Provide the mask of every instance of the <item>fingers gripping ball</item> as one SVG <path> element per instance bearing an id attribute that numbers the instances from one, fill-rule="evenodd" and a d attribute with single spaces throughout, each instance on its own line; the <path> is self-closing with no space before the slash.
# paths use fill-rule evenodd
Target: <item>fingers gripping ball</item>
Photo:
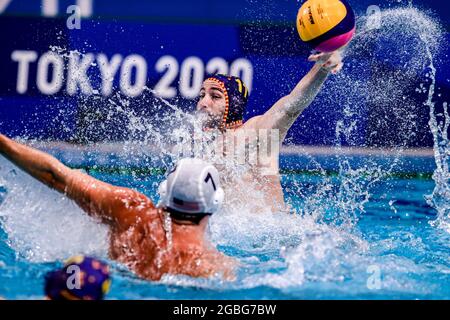
<path id="1" fill-rule="evenodd" d="M 307 0 L 300 9 L 297 16 L 297 29 L 302 40 L 316 50 L 323 52 L 332 52 L 346 45 L 352 38 L 355 32 L 355 19 L 354 12 L 345 0 Z"/>

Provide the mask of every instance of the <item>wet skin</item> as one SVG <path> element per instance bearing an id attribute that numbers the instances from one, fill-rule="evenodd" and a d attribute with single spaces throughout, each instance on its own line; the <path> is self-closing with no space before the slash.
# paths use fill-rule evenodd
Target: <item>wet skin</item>
<path id="1" fill-rule="evenodd" d="M 208 217 L 204 217 L 199 224 L 192 224 L 187 221 L 179 221 L 169 218 L 163 208 L 156 208 L 150 199 L 144 195 L 134 190 L 115 186 L 98 180 L 77 170 L 70 169 L 53 157 L 43 152 L 16 142 L 0 134 L 0 154 L 32 176 L 48 186 L 64 194 L 75 202 L 87 213 L 108 226 L 110 231 L 110 257 L 126 265 L 140 277 L 150 280 L 159 280 L 165 274 L 182 274 L 195 277 L 202 277 L 221 276 L 227 279 L 233 279 L 234 260 L 217 251 L 209 241 L 205 239 L 205 231 L 208 221 Z"/>
<path id="2" fill-rule="evenodd" d="M 298 117 L 312 102 L 320 90 L 329 73 L 335 74 L 340 71 L 343 65 L 341 53 L 337 51 L 333 53 L 310 55 L 309 61 L 317 62 L 310 71 L 297 85 L 291 93 L 277 101 L 265 114 L 253 117 L 240 126 L 224 130 L 220 128 L 226 104 L 225 95 L 219 84 L 211 80 L 205 80 L 200 91 L 197 107 L 197 112 L 205 118 L 205 126 L 211 129 L 206 134 L 217 134 L 223 138 L 217 140 L 216 145 L 213 149 L 220 152 L 206 153 L 201 155 L 216 166 L 220 173 L 226 196 L 226 207 L 236 209 L 243 207 L 253 212 L 263 212 L 269 210 L 273 212 L 287 210 L 280 180 L 278 159 L 279 155 L 279 148 L 284 140 L 289 129 Z M 239 175 L 229 166 L 223 164 L 230 161 L 227 152 L 226 141 L 242 141 L 242 133 L 248 137 L 244 142 L 248 147 L 249 152 L 254 152 L 253 159 L 258 159 L 254 163 L 247 162 L 245 173 L 240 170 Z M 262 134 L 261 130 L 267 130 L 278 137 L 279 146 L 268 153 L 258 153 L 258 136 Z"/>

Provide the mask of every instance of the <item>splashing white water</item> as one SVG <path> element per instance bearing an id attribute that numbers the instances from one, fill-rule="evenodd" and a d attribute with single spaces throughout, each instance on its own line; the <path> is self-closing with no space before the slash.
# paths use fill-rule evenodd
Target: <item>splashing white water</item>
<path id="1" fill-rule="evenodd" d="M 391 40 L 396 45 L 391 47 L 391 62 L 404 66 L 390 78 L 382 75 L 377 78 L 378 86 L 369 85 L 374 94 L 372 100 L 385 107 L 394 105 L 393 110 L 389 111 L 389 115 L 402 121 L 405 125 L 398 128 L 404 133 L 402 137 L 403 143 L 407 143 L 409 137 L 415 137 L 419 129 L 416 122 L 415 111 L 424 106 L 429 107 L 429 120 L 428 125 L 433 137 L 433 146 L 436 169 L 432 175 L 436 185 L 432 195 L 426 197 L 428 204 L 437 210 L 437 219 L 431 223 L 450 232 L 450 189 L 449 156 L 450 144 L 448 138 L 448 132 L 450 121 L 447 103 L 443 103 L 443 120 L 439 124 L 434 100 L 437 70 L 435 66 L 435 61 L 439 53 L 444 36 L 441 25 L 433 19 L 417 9 L 412 7 L 411 1 L 408 8 L 383 11 L 381 17 L 382 24 L 381 29 L 374 32 L 362 32 L 358 34 L 356 41 L 356 51 L 359 46 L 365 46 L 373 41 L 373 34 L 381 35 L 385 39 Z M 411 85 L 411 79 L 417 78 L 426 71 L 426 80 L 415 92 L 427 93 L 426 100 L 423 105 L 410 105 L 405 93 Z M 394 38 L 400 35 L 390 30 L 401 30 L 402 40 Z M 359 39 L 364 39 L 364 44 L 358 45 Z M 399 151 L 403 150 L 400 144 Z"/>
<path id="2" fill-rule="evenodd" d="M 450 233 L 450 174 L 449 170 L 450 158 L 450 143 L 448 139 L 448 131 L 450 123 L 450 119 L 447 102 L 443 104 L 444 114 L 444 118 L 440 126 L 436 116 L 435 103 L 433 102 L 436 80 L 436 69 L 433 62 L 433 56 L 427 45 L 427 39 L 423 38 L 424 46 L 427 46 L 431 73 L 430 76 L 431 82 L 428 93 L 428 97 L 425 105 L 430 108 L 430 115 L 429 126 L 433 135 L 434 149 L 434 156 L 436 165 L 436 169 L 432 176 L 435 183 L 435 187 L 432 194 L 426 197 L 428 203 L 437 210 L 438 214 L 437 219 L 430 224 L 444 229 Z"/>
<path id="3" fill-rule="evenodd" d="M 350 65 L 351 72 L 344 72 L 332 82 L 330 92 L 325 99 L 343 102 L 343 117 L 336 122 L 336 140 L 335 151 L 339 168 L 338 181 L 338 189 L 332 187 L 332 180 L 325 178 L 310 201 L 306 201 L 307 207 L 311 204 L 318 210 L 326 211 L 327 207 L 319 203 L 330 203 L 335 210 L 332 218 L 336 223 L 351 227 L 357 222 L 360 215 L 364 213 L 364 207 L 370 199 L 370 188 L 391 174 L 401 162 L 401 155 L 411 140 L 418 134 L 417 113 L 424 106 L 406 97 L 415 87 L 417 81 L 429 66 L 427 60 L 431 63 L 431 82 L 426 105 L 430 107 L 430 128 L 435 138 L 434 149 L 438 168 L 434 176 L 440 186 L 435 190 L 441 210 L 448 210 L 449 200 L 448 185 L 448 168 L 441 164 L 446 147 L 448 151 L 448 140 L 442 133 L 447 134 L 447 128 L 437 129 L 434 112 L 433 97 L 436 71 L 432 64 L 433 57 L 438 54 L 443 35 L 439 23 L 412 6 L 405 8 L 386 10 L 380 13 L 380 25 L 378 29 L 374 29 L 368 25 L 366 17 L 359 19 L 357 35 L 346 50 L 347 61 Z M 361 134 L 358 130 L 361 120 L 367 118 L 363 105 L 369 103 L 379 127 L 391 131 L 392 124 L 397 127 L 398 139 L 390 141 L 391 137 L 382 135 L 382 145 L 393 145 L 395 153 L 395 158 L 382 166 L 368 156 L 355 167 L 343 152 L 343 144 L 358 145 Z M 369 145 L 377 146 L 376 142 L 370 140 L 372 136 L 381 135 L 377 132 L 368 132 Z M 369 65 L 371 75 L 362 82 L 360 75 L 365 73 Z M 346 88 L 344 95 L 341 88 Z M 441 212 L 440 216 L 449 215 Z"/>
<path id="4" fill-rule="evenodd" d="M 106 256 L 108 245 L 106 228 L 88 217 L 73 203 L 62 195 L 49 189 L 14 166 L 0 156 L 0 175 L 2 179 L 0 186 L 6 190 L 5 197 L 0 204 L 0 222 L 3 229 L 7 232 L 9 245 L 14 249 L 17 254 L 33 262 L 44 262 L 65 259 L 70 256 L 82 253 L 100 256 Z"/>
<path id="5" fill-rule="evenodd" d="M 426 67 L 424 57 L 432 57 L 439 43 L 439 31 L 435 22 L 414 8 L 383 11 L 382 28 L 375 33 L 362 29 L 347 52 L 349 58 L 362 55 L 369 59 L 375 73 L 382 75 L 385 70 L 377 64 L 376 51 L 373 47 L 380 36 L 386 37 L 396 47 L 391 58 L 398 64 L 399 52 L 406 52 L 406 57 L 400 56 L 403 72 L 395 72 L 381 78 L 378 83 L 360 81 L 353 73 L 343 72 L 337 79 L 328 97 L 333 100 L 335 95 L 342 95 L 342 88 L 349 88 L 343 117 L 336 128 L 339 174 L 337 182 L 325 175 L 314 193 L 303 196 L 305 205 L 298 216 L 281 213 L 263 212 L 256 215 L 247 205 L 224 211 L 212 217 L 210 227 L 210 238 L 218 245 L 239 248 L 254 256 L 243 259 L 245 265 L 258 264 L 259 272 L 243 276 L 241 286 L 248 287 L 263 285 L 284 288 L 294 285 L 301 285 L 308 280 L 326 280 L 343 281 L 346 276 L 338 265 L 347 259 L 351 262 L 365 264 L 372 260 L 361 258 L 367 250 L 367 244 L 356 235 L 353 228 L 370 197 L 370 187 L 391 172 L 397 164 L 398 156 L 387 169 L 369 161 L 359 168 L 352 168 L 348 160 L 340 152 L 343 140 L 351 145 L 356 143 L 357 123 L 355 119 L 361 116 L 358 106 L 362 96 L 369 92 L 367 99 L 380 108 L 389 108 L 393 117 L 402 118 L 410 127 L 402 127 L 405 139 L 414 132 L 414 105 L 403 98 L 413 78 Z M 0 185 L 7 189 L 7 198 L 0 206 L 2 225 L 8 234 L 10 246 L 20 254 L 33 261 L 49 261 L 63 258 L 81 252 L 105 255 L 107 248 L 107 230 L 90 219 L 69 201 L 18 171 L 14 171 L 2 158 L 0 175 L 3 179 Z M 155 146 L 154 153 L 148 155 L 150 161 L 159 158 L 167 168 L 177 157 L 177 152 L 172 147 L 179 137 L 191 134 L 195 121 L 177 107 L 162 101 L 173 112 L 154 119 L 149 119 L 127 109 L 128 101 L 117 95 L 107 101 L 129 120 L 127 125 L 131 138 L 122 147 L 130 158 L 141 156 L 144 145 L 151 144 Z M 448 205 L 448 189 L 435 189 L 433 200 L 438 207 L 441 199 Z M 439 165 L 443 174 L 439 173 L 435 176 L 437 181 L 444 179 L 448 188 L 448 166 Z M 273 253 L 277 258 L 263 264 L 255 256 L 262 253 Z M 429 46 L 428 52 L 423 46 L 414 46 L 410 39 L 423 40 Z M 338 213 L 328 219 L 329 224 L 322 223 L 330 210 Z M 276 275 L 270 271 L 277 268 L 285 269 Z M 190 280 L 196 287 L 204 280 Z M 241 167 L 230 167 L 239 175 Z M 175 281 L 180 284 L 178 276 L 165 281 Z M 448 216 L 448 206 L 440 216 Z M 302 190 L 298 189 L 295 194 L 302 197 Z M 355 62 L 353 68 L 364 67 Z M 433 94 L 430 88 L 430 109 Z M 442 159 L 442 152 L 438 152 L 438 159 Z M 438 129 L 434 122 L 429 127 Z M 398 32 L 406 37 L 399 39 Z M 164 128 L 157 124 L 165 122 Z M 423 39 L 417 37 L 423 33 Z"/>

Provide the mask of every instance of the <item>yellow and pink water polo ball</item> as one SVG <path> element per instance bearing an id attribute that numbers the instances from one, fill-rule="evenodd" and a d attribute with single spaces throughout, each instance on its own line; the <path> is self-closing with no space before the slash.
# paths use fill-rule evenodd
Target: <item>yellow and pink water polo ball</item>
<path id="1" fill-rule="evenodd" d="M 316 50 L 323 52 L 332 52 L 346 45 L 351 40 L 355 33 L 355 16 L 353 11 L 346 1 L 342 0 L 307 0 L 301 7 L 297 16 L 297 29 L 302 40 Z"/>

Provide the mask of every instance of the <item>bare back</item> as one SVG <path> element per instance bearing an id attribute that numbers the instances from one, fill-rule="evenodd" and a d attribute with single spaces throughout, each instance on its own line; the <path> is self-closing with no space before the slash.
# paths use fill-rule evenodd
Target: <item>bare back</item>
<path id="1" fill-rule="evenodd" d="M 153 207 L 148 210 L 147 217 L 125 230 L 111 229 L 110 246 L 110 257 L 126 265 L 137 274 L 143 278 L 150 280 L 160 280 L 164 274 L 181 274 L 196 277 L 210 277 L 216 275 L 230 278 L 233 262 L 203 240 L 203 234 L 198 226 L 175 226 L 171 220 L 166 220 L 162 211 Z M 186 229 L 180 232 L 179 227 Z"/>

